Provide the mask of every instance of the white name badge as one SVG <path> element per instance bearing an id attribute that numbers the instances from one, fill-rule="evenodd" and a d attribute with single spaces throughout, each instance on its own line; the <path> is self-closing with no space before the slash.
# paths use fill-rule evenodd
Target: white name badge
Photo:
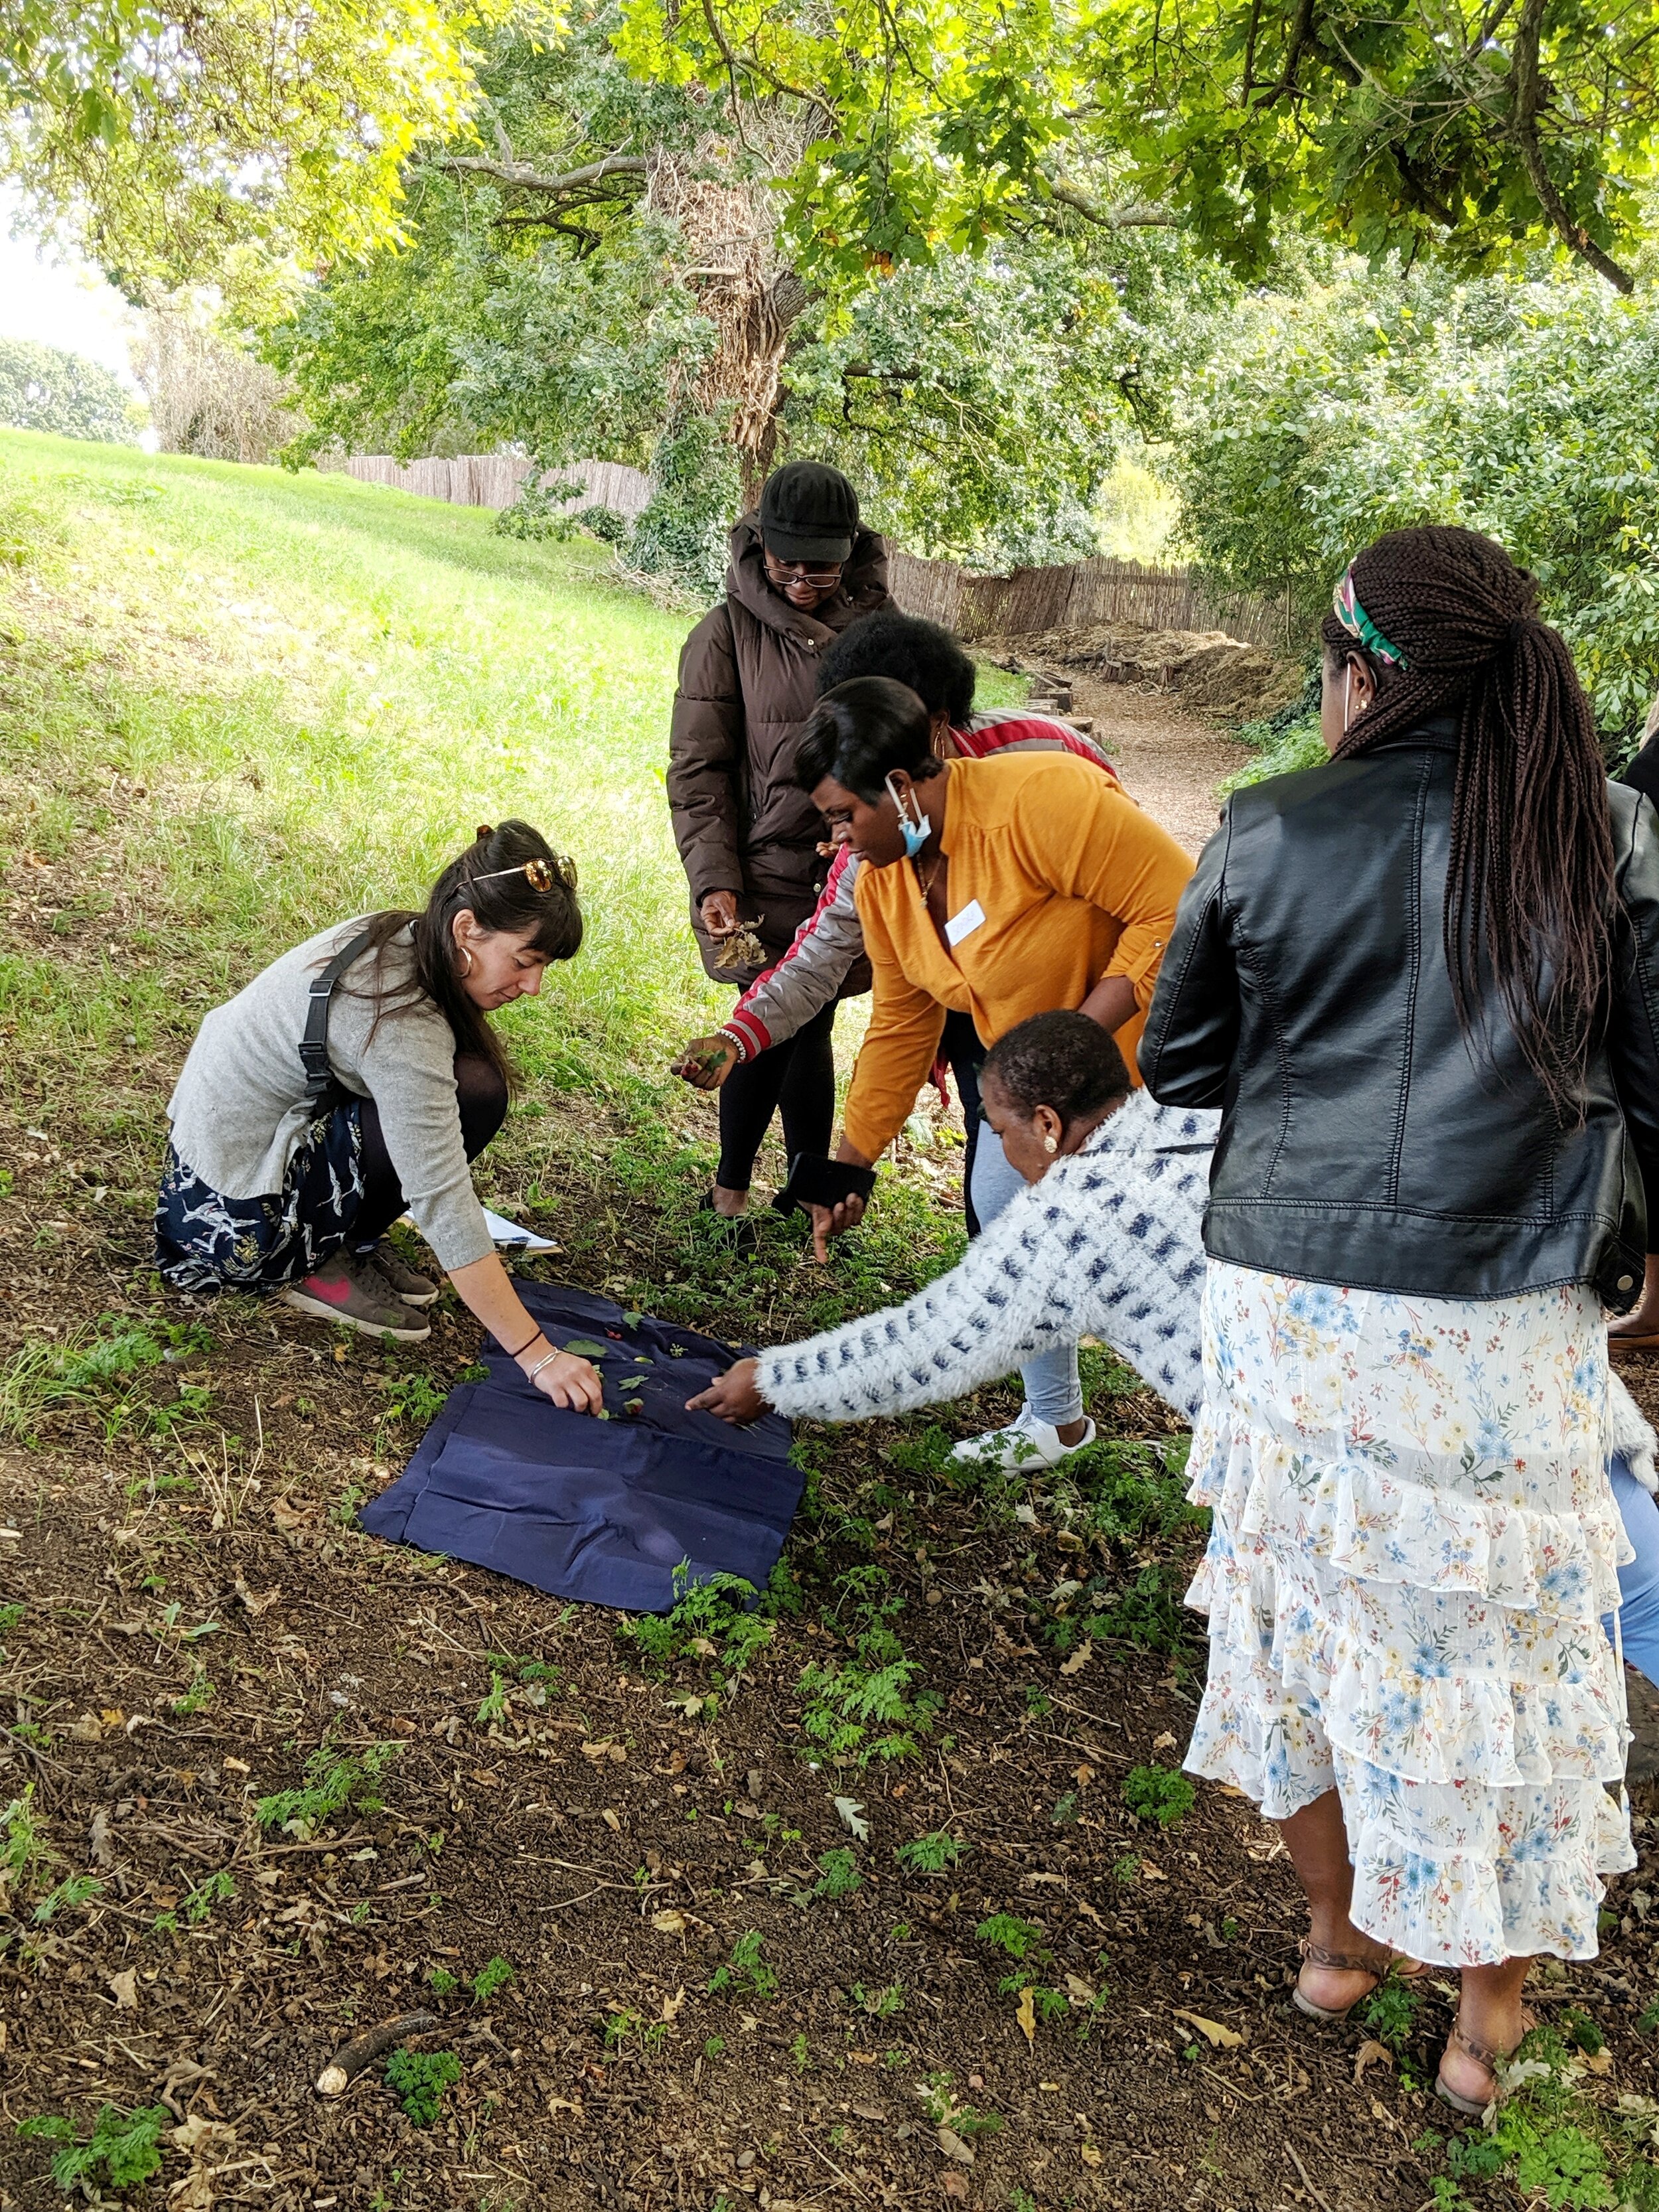
<path id="1" fill-rule="evenodd" d="M 984 923 L 986 917 L 981 903 L 975 899 L 945 921 L 945 933 L 948 945 L 953 948 Z"/>

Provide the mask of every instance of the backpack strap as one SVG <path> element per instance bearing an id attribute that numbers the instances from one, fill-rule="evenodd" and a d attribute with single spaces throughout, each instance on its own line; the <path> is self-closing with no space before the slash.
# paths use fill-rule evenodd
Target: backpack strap
<path id="1" fill-rule="evenodd" d="M 331 997 L 345 971 L 368 949 L 372 933 L 366 930 L 355 936 L 315 976 L 310 984 L 305 1030 L 298 1048 L 306 1079 L 306 1099 L 313 1110 L 320 1110 L 336 1086 L 329 1062 L 327 1038 Z"/>

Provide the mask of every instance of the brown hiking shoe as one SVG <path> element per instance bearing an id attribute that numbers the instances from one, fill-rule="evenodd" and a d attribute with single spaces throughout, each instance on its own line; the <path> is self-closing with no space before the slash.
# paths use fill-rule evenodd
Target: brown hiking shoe
<path id="1" fill-rule="evenodd" d="M 388 1238 L 382 1238 L 370 1251 L 355 1255 L 354 1264 L 360 1268 L 368 1267 L 377 1273 L 402 1303 L 411 1307 L 426 1307 L 436 1302 L 441 1287 L 428 1278 L 404 1263 Z"/>
<path id="2" fill-rule="evenodd" d="M 286 1303 L 301 1313 L 376 1336 L 389 1335 L 401 1342 L 419 1342 L 430 1335 L 430 1326 L 396 1295 L 379 1271 L 367 1262 L 339 1255 L 318 1273 L 288 1288 L 283 1294 Z"/>

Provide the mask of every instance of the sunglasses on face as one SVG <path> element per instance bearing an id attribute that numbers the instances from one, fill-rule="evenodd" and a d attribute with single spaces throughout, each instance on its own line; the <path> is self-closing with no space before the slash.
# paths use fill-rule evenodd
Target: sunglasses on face
<path id="1" fill-rule="evenodd" d="M 779 561 L 769 554 L 765 557 L 769 573 L 779 580 L 805 583 L 813 586 L 827 587 L 840 582 L 842 572 L 842 564 L 826 568 L 811 568 L 804 563 Z"/>

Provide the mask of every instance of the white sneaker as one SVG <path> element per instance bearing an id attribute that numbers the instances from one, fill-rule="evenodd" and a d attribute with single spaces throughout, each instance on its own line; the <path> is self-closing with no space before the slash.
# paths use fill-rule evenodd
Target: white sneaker
<path id="1" fill-rule="evenodd" d="M 1071 1453 L 1079 1450 L 1096 1441 L 1097 1431 L 1092 1419 L 1086 1419 L 1084 1435 L 1074 1444 L 1062 1443 L 1056 1427 L 1036 1417 L 1028 1405 L 1024 1405 L 1016 1420 L 1006 1426 L 960 1442 L 952 1449 L 952 1460 L 989 1471 L 1052 1467 Z"/>

